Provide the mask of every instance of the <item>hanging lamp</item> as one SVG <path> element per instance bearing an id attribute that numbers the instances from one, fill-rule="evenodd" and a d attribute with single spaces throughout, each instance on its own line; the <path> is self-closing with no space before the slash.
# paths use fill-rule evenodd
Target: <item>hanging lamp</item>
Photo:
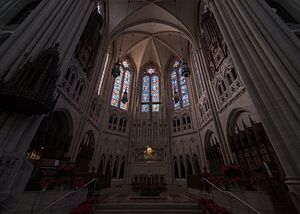
<path id="1" fill-rule="evenodd" d="M 180 99 L 177 91 L 175 91 L 174 94 L 174 100 L 175 104 L 179 103 Z"/>
<path id="2" fill-rule="evenodd" d="M 177 14 L 176 0 L 174 0 L 174 5 L 176 16 L 176 18 L 178 30 L 180 42 L 182 55 L 183 57 L 183 62 L 181 64 L 181 75 L 184 77 L 188 77 L 190 73 L 190 71 L 187 61 L 185 60 L 182 41 L 180 27 L 179 28 L 178 12 Z"/>
<path id="3" fill-rule="evenodd" d="M 115 63 L 111 73 L 114 78 L 118 78 L 116 77 L 120 76 L 121 72 L 121 64 L 119 59 L 120 59 L 122 48 L 124 36 L 124 31 L 123 31 L 121 39 L 121 42 L 119 52 L 119 56 L 116 63 Z M 125 27 L 127 24 L 127 19 L 129 8 L 129 6 L 130 0 L 128 0 L 127 10 L 125 19 L 126 23 L 125 21 Z"/>
<path id="4" fill-rule="evenodd" d="M 119 61 L 119 58 L 116 63 L 115 63 L 113 68 L 112 71 L 112 75 L 114 78 L 118 78 L 116 77 L 120 76 L 121 70 L 120 69 L 121 65 Z"/>
<path id="5" fill-rule="evenodd" d="M 125 90 L 122 97 L 122 103 L 125 104 L 128 102 L 128 96 L 127 89 L 125 89 Z"/>
<path id="6" fill-rule="evenodd" d="M 184 60 L 181 65 L 181 75 L 185 77 L 188 77 L 190 73 L 190 69 L 189 69 L 187 61 Z"/>

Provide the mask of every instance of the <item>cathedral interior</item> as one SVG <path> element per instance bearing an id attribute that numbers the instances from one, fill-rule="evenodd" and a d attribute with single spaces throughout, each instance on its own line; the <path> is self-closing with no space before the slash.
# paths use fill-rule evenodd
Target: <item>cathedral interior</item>
<path id="1" fill-rule="evenodd" d="M 34 214 L 43 213 L 79 214 L 102 213 L 196 213 L 223 214 L 264 213 L 289 214 L 300 213 L 300 2 L 296 0 L 62 0 L 0 0 L 0 213 Z"/>

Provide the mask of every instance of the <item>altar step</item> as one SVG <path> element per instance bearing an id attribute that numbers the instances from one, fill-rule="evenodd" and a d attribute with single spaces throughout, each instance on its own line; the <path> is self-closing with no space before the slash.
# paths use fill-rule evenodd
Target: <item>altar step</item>
<path id="1" fill-rule="evenodd" d="M 160 213 L 165 214 L 185 214 L 196 213 L 201 214 L 202 212 L 199 207 L 197 203 L 107 203 L 105 204 L 100 204 L 96 206 L 95 213 L 98 214 L 142 214 L 140 213 L 147 214 L 156 214 Z"/>

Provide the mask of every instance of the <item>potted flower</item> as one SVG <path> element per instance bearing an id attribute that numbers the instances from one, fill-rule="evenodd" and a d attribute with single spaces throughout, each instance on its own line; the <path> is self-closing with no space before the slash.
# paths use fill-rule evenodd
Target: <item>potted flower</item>
<path id="1" fill-rule="evenodd" d="M 87 199 L 86 201 L 76 207 L 71 210 L 71 214 L 93 214 L 93 205 L 94 201 L 91 199 Z"/>
<path id="2" fill-rule="evenodd" d="M 256 176 L 251 176 L 249 179 L 249 185 L 250 185 L 256 189 L 256 190 L 260 190 L 260 186 L 262 179 L 260 177 Z"/>
<path id="3" fill-rule="evenodd" d="M 75 178 L 73 181 L 73 188 L 74 186 L 76 190 L 77 189 L 83 187 L 85 184 L 86 183 L 84 178 L 80 177 L 79 178 Z"/>
<path id="4" fill-rule="evenodd" d="M 42 190 L 45 191 L 46 191 L 47 188 L 52 185 L 55 184 L 55 178 L 53 177 L 44 177 L 46 178 L 42 178 L 40 182 L 41 186 L 42 186 Z"/>

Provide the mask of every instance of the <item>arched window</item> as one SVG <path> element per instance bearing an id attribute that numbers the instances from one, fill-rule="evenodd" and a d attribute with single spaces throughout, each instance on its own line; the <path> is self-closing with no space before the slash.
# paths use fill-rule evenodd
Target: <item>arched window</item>
<path id="1" fill-rule="evenodd" d="M 127 60 L 123 60 L 121 68 L 121 74 L 115 80 L 112 96 L 111 101 L 111 105 L 116 107 L 120 107 L 123 110 L 127 110 L 128 108 L 128 106 L 130 94 L 130 87 L 132 74 L 130 69 L 131 67 Z M 128 101 L 128 102 L 124 103 L 120 100 L 122 100 L 122 97 L 125 91 L 127 91 Z"/>
<path id="2" fill-rule="evenodd" d="M 147 67 L 144 76 L 142 80 L 142 102 L 141 111 L 144 112 L 149 112 L 150 108 L 151 106 L 152 108 L 152 112 L 159 112 L 159 106 L 160 108 L 159 99 L 159 78 L 157 74 L 157 72 L 155 68 L 151 66 L 152 67 Z"/>
<path id="3" fill-rule="evenodd" d="M 176 92 L 177 93 L 179 97 L 179 102 L 176 103 L 174 100 L 174 110 L 179 110 L 182 106 L 183 108 L 189 106 L 189 97 L 188 90 L 187 81 L 185 77 L 181 75 L 181 71 L 180 64 L 178 60 L 176 60 L 172 66 L 171 77 L 172 84 L 173 98 Z"/>

